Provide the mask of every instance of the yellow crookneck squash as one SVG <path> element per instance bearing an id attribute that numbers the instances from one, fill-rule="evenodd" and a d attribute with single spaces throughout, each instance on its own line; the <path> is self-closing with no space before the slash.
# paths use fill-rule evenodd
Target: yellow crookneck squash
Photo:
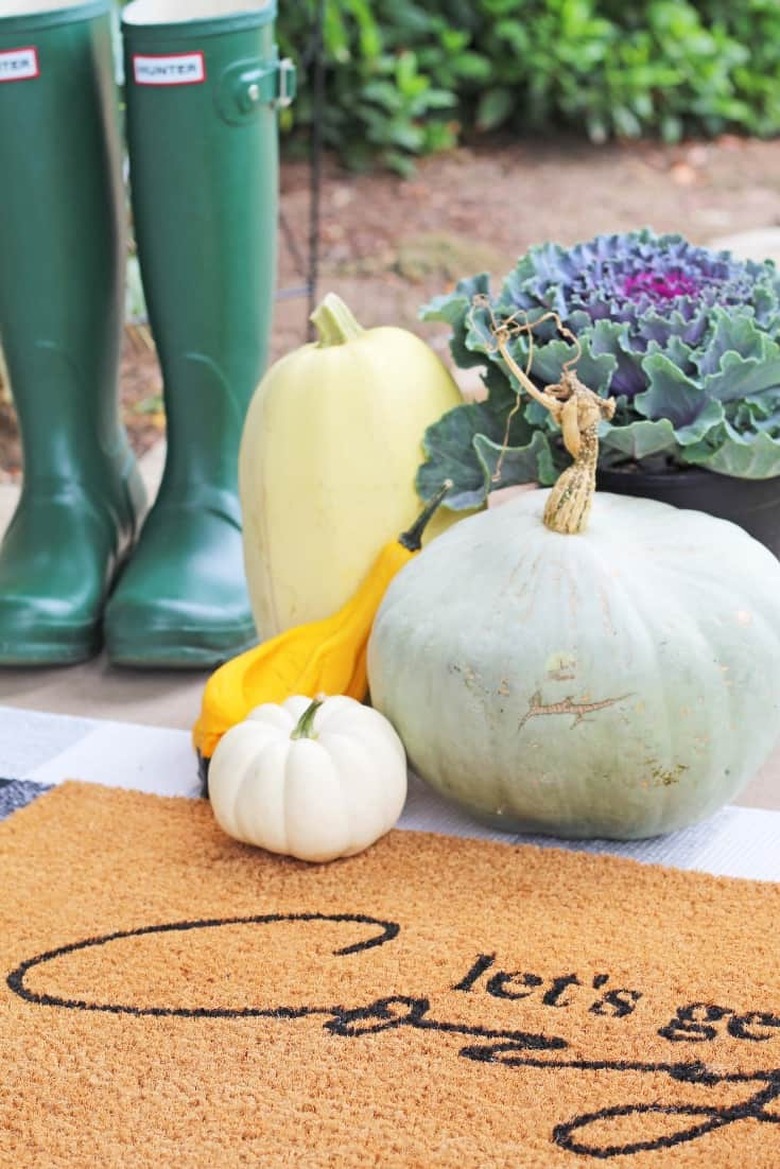
<path id="1" fill-rule="evenodd" d="M 228 730 L 245 719 L 260 704 L 281 703 L 293 696 L 343 695 L 363 702 L 368 692 L 366 657 L 368 640 L 375 614 L 391 580 L 421 548 L 423 533 L 452 484 L 447 480 L 409 529 L 381 549 L 369 573 L 347 603 L 329 617 L 294 627 L 226 662 L 211 675 L 204 690 L 201 711 L 193 731 L 193 742 L 204 778 L 217 745 Z"/>
<path id="2" fill-rule="evenodd" d="M 289 628 L 329 616 L 346 603 L 367 575 L 382 546 L 411 524 L 419 508 L 414 476 L 423 458 L 421 442 L 426 428 L 463 399 L 445 364 L 421 338 L 398 326 L 362 328 L 338 295 L 328 293 L 311 316 L 318 339 L 287 354 L 271 367 L 258 386 L 245 421 L 239 455 L 239 484 L 244 526 L 244 560 L 252 610 L 260 638 L 267 639 Z M 434 536 L 457 517 L 451 513 L 437 516 L 426 537 Z"/>

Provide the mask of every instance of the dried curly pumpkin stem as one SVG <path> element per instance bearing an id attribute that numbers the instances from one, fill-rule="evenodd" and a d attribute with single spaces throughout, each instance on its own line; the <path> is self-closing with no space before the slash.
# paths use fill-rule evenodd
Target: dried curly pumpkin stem
<path id="1" fill-rule="evenodd" d="M 502 358 L 523 389 L 549 411 L 561 430 L 564 444 L 574 462 L 560 474 L 546 502 L 543 519 L 547 527 L 561 534 L 578 534 L 586 528 L 595 490 L 598 453 L 598 428 L 602 419 L 610 420 L 614 415 L 616 406 L 614 398 L 602 398 L 582 383 L 573 368 L 580 356 L 579 342 L 554 313 L 548 313 L 533 325 L 519 325 L 513 317 L 499 323 L 491 320 L 491 330 Z M 560 381 L 541 390 L 536 387 L 528 375 L 515 361 L 508 349 L 509 338 L 521 331 L 529 331 L 544 320 L 554 319 L 560 332 L 576 342 L 578 353 L 564 364 Z"/>

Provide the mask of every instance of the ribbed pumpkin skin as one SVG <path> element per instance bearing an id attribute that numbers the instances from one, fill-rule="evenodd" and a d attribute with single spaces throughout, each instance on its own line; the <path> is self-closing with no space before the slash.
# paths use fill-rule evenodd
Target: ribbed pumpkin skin
<path id="1" fill-rule="evenodd" d="M 463 521 L 428 547 L 394 579 L 378 612 L 369 645 L 368 664 L 372 703 L 396 725 L 414 770 L 432 786 L 496 827 L 579 838 L 641 839 L 695 823 L 732 799 L 768 757 L 780 733 L 780 563 L 760 544 L 730 523 L 651 501 L 597 494 L 586 533 L 567 537 L 547 530 L 540 519 L 548 491 L 533 491 Z"/>

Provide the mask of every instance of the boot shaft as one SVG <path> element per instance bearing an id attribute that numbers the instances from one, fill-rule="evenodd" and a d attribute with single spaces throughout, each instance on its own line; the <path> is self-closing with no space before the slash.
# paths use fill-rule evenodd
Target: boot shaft
<path id="1" fill-rule="evenodd" d="M 248 403 L 266 365 L 275 284 L 278 194 L 277 103 L 288 74 L 278 58 L 274 37 L 275 4 L 197 0 L 185 6 L 168 0 L 137 0 L 124 10 L 122 21 L 126 101 L 126 122 L 134 227 L 150 324 L 162 367 L 170 442 L 164 482 L 211 482 L 235 491 L 238 443 Z"/>
<path id="2" fill-rule="evenodd" d="M 126 207 L 122 177 L 116 72 L 112 41 L 113 0 L 75 4 L 54 0 L 10 0 L 0 21 L 0 330 L 21 434 L 24 464 L 21 496 L 0 548 L 0 665 L 55 665 L 85 660 L 100 649 L 103 606 L 120 566 L 132 546 L 146 497 L 119 415 L 118 377 L 124 295 Z"/>
<path id="3" fill-rule="evenodd" d="M 214 665 L 252 645 L 256 639 L 244 574 L 238 482 L 238 449 L 247 407 L 266 364 L 275 287 L 278 190 L 276 105 L 289 96 L 290 67 L 278 60 L 273 34 L 274 3 L 254 0 L 136 0 L 123 11 L 127 135 L 134 227 L 149 318 L 163 374 L 168 443 L 163 480 L 132 560 L 107 608 L 105 626 L 109 659 L 116 664 L 179 667 Z"/>
<path id="4" fill-rule="evenodd" d="M 126 220 L 110 0 L 78 4 L 19 3 L 0 22 L 0 290 L 0 330 L 23 441 L 26 475 L 49 474 L 74 446 L 110 450 L 118 441 L 117 373 L 122 324 Z"/>

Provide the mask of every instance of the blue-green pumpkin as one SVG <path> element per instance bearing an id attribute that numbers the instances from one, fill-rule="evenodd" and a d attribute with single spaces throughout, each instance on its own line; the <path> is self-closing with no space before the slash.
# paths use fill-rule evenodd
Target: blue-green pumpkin
<path id="1" fill-rule="evenodd" d="M 435 540 L 393 580 L 380 606 L 369 643 L 368 668 L 372 702 L 398 729 L 414 771 L 441 793 L 496 827 L 578 838 L 643 838 L 691 825 L 733 799 L 767 759 L 780 736 L 780 563 L 766 548 L 730 522 L 648 500 L 596 494 L 585 530 L 563 534 L 542 519 L 553 503 L 550 492 L 537 489 L 467 519 Z"/>

